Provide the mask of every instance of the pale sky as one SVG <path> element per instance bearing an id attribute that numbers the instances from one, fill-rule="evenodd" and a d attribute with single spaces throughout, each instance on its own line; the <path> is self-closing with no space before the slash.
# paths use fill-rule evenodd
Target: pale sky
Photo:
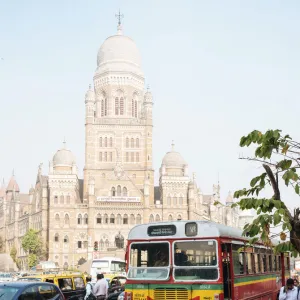
<path id="1" fill-rule="evenodd" d="M 13 170 L 22 192 L 26 193 L 35 182 L 39 163 L 44 162 L 43 173 L 47 175 L 49 162 L 66 137 L 67 146 L 76 156 L 80 178 L 82 178 L 84 163 L 84 96 L 94 74 L 98 49 L 107 37 L 116 33 L 115 13 L 120 9 L 124 15 L 123 24 L 124 33 L 134 39 L 141 53 L 144 73 L 154 97 L 154 142 L 153 153 L 156 182 L 162 158 L 170 148 L 171 141 L 175 140 L 175 149 L 180 152 L 189 165 L 190 173 L 196 172 L 198 185 L 204 193 L 211 193 L 213 184 L 220 180 L 222 199 L 226 197 L 228 192 L 247 186 L 250 179 L 260 171 L 257 165 L 238 159 L 240 153 L 247 153 L 238 147 L 240 137 L 255 129 L 281 129 L 300 141 L 298 122 L 300 107 L 299 95 L 300 91 L 300 39 L 300 1 L 198 1 L 157 1 L 95 1 L 62 0 L 42 1 L 1 1 L 0 3 L 0 58 L 0 88 L 1 118 L 0 176 L 8 182 Z M 285 191 L 283 197 L 291 206 L 298 205 L 299 198 Z"/>

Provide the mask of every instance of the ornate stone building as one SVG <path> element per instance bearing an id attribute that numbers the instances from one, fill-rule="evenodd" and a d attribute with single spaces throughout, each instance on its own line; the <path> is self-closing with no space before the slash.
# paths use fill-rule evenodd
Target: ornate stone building
<path id="1" fill-rule="evenodd" d="M 26 255 L 21 246 L 21 240 L 29 227 L 39 231 L 44 241 L 49 260 L 54 261 L 60 266 L 76 266 L 86 260 L 106 254 L 123 256 L 127 233 L 137 223 L 185 219 L 207 219 L 237 227 L 241 226 L 252 216 L 248 215 L 239 215 L 238 209 L 230 209 L 233 199 L 230 193 L 223 205 L 214 206 L 214 201 L 221 201 L 219 184 L 213 186 L 213 194 L 206 195 L 198 188 L 195 175 L 190 179 L 187 161 L 173 148 L 164 156 L 159 172 L 159 186 L 154 186 L 154 172 L 152 158 L 152 132 L 153 122 L 152 115 L 153 99 L 150 91 L 145 89 L 145 80 L 141 65 L 141 57 L 134 41 L 122 33 L 122 29 L 119 24 L 117 34 L 107 38 L 99 49 L 97 60 L 97 67 L 92 84 L 85 96 L 85 156 L 84 179 L 79 179 L 75 156 L 65 146 L 56 152 L 50 162 L 48 176 L 42 175 L 42 166 L 39 167 L 35 187 L 30 189 L 29 194 L 21 194 L 17 183 L 13 175 L 7 187 L 2 186 L 0 193 L 0 234 L 5 241 L 5 249 L 8 253 L 12 246 L 16 246 L 22 267 L 26 269 Z M 100 251 L 94 251 L 95 242 Z"/>

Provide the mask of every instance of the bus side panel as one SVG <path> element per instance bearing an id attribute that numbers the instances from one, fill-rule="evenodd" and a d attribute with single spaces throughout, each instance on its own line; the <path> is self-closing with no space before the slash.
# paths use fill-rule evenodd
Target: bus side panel
<path id="1" fill-rule="evenodd" d="M 278 291 L 277 283 L 279 274 L 269 274 L 258 276 L 246 276 L 235 278 L 234 283 L 235 299 L 241 300 L 244 299 L 258 299 L 276 300 L 277 295 Z"/>

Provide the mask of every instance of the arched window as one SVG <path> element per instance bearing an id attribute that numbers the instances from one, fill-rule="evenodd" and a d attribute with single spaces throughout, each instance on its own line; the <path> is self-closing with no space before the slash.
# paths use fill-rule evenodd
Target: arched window
<path id="1" fill-rule="evenodd" d="M 134 100 L 132 100 L 132 117 L 134 117 Z"/>
<path id="2" fill-rule="evenodd" d="M 109 218 L 108 220 L 108 216 L 106 213 L 104 216 L 104 224 L 108 224 Z"/>
<path id="3" fill-rule="evenodd" d="M 119 99 L 117 98 L 115 98 L 115 115 L 119 115 Z"/>
<path id="4" fill-rule="evenodd" d="M 119 184 L 117 187 L 117 196 L 121 196 L 121 187 Z"/>
<path id="5" fill-rule="evenodd" d="M 155 221 L 158 222 L 160 221 L 160 216 L 157 214 L 156 213 Z"/>
<path id="6" fill-rule="evenodd" d="M 128 224 L 128 216 L 126 213 L 123 217 L 123 224 Z"/>
<path id="7" fill-rule="evenodd" d="M 114 138 L 110 137 L 110 147 L 113 147 L 113 139 Z"/>
<path id="8" fill-rule="evenodd" d="M 82 224 L 82 216 L 80 213 L 77 218 L 77 224 L 80 225 Z"/>
<path id="9" fill-rule="evenodd" d="M 136 218 L 136 224 L 141 224 L 141 216 L 139 213 Z"/>
<path id="10" fill-rule="evenodd" d="M 59 225 L 60 222 L 60 218 L 58 213 L 57 215 L 56 213 L 55 218 L 56 225 Z"/>
<path id="11" fill-rule="evenodd" d="M 169 195 L 167 198 L 167 205 L 170 206 L 171 204 L 171 197 Z"/>
<path id="12" fill-rule="evenodd" d="M 109 246 L 109 242 L 107 238 L 105 242 L 105 247 L 108 248 Z"/>
<path id="13" fill-rule="evenodd" d="M 139 153 L 137 151 L 136 156 L 136 162 L 139 162 Z"/>
<path id="14" fill-rule="evenodd" d="M 131 152 L 131 162 L 134 162 L 134 152 Z"/>
<path id="15" fill-rule="evenodd" d="M 123 187 L 123 196 L 126 197 L 127 197 L 127 188 L 125 187 Z"/>
<path id="16" fill-rule="evenodd" d="M 173 204 L 176 205 L 177 205 L 177 197 L 175 195 L 173 198 Z"/>
<path id="17" fill-rule="evenodd" d="M 104 100 L 102 98 L 101 103 L 101 115 L 103 118 L 105 110 L 104 104 Z"/>
<path id="18" fill-rule="evenodd" d="M 115 246 L 119 249 L 125 248 L 124 247 L 124 238 L 121 234 L 119 231 L 119 233 L 116 237 L 115 235 Z"/>
<path id="19" fill-rule="evenodd" d="M 69 239 L 67 235 L 65 236 L 64 237 L 64 243 L 68 243 L 69 241 Z"/>
<path id="20" fill-rule="evenodd" d="M 99 146 L 102 147 L 103 145 L 102 141 L 102 137 L 100 137 L 99 140 Z"/>
<path id="21" fill-rule="evenodd" d="M 150 223 L 154 222 L 154 217 L 151 213 L 149 220 Z"/>
<path id="22" fill-rule="evenodd" d="M 60 197 L 60 204 L 64 204 L 64 196 L 62 194 Z"/>
<path id="23" fill-rule="evenodd" d="M 116 192 L 115 187 L 112 187 L 111 190 L 111 196 L 114 197 L 116 196 Z"/>
<path id="24" fill-rule="evenodd" d="M 139 138 L 136 138 L 136 148 L 139 148 Z"/>
<path id="25" fill-rule="evenodd" d="M 104 242 L 101 238 L 99 245 L 100 250 L 103 250 L 104 248 Z"/>
<path id="26" fill-rule="evenodd" d="M 67 204 L 70 204 L 70 195 L 67 195 Z"/>
<path id="27" fill-rule="evenodd" d="M 107 159 L 107 152 L 105 152 L 104 155 L 104 160 L 106 163 Z"/>
<path id="28" fill-rule="evenodd" d="M 129 154 L 130 153 L 126 152 L 126 162 L 130 161 L 129 160 Z"/>
<path id="29" fill-rule="evenodd" d="M 68 214 L 65 214 L 65 216 L 64 221 L 65 225 L 70 225 L 70 219 Z"/>
<path id="30" fill-rule="evenodd" d="M 135 101 L 135 116 L 137 119 L 137 101 Z"/>
<path id="31" fill-rule="evenodd" d="M 112 159 L 112 152 L 109 152 L 109 160 L 111 163 Z"/>
<path id="32" fill-rule="evenodd" d="M 102 152 L 100 152 L 99 155 L 99 161 L 103 162 L 102 161 Z"/>
<path id="33" fill-rule="evenodd" d="M 54 242 L 59 242 L 59 235 L 57 232 L 54 237 Z"/>
<path id="34" fill-rule="evenodd" d="M 107 137 L 105 137 L 104 142 L 104 147 L 107 147 Z"/>
<path id="35" fill-rule="evenodd" d="M 130 216 L 130 224 L 133 224 L 131 225 L 135 224 L 135 217 L 132 213 Z"/>
<path id="36" fill-rule="evenodd" d="M 84 223 L 85 225 L 88 224 L 88 216 L 86 213 L 84 216 Z"/>
<path id="37" fill-rule="evenodd" d="M 124 113 L 124 100 L 122 96 L 120 99 L 120 115 L 123 115 Z"/>
<path id="38" fill-rule="evenodd" d="M 134 138 L 131 138 L 131 148 L 134 148 Z"/>
<path id="39" fill-rule="evenodd" d="M 117 223 L 119 226 L 122 222 L 122 218 L 120 214 L 118 214 L 117 217 Z"/>
<path id="40" fill-rule="evenodd" d="M 114 214 L 111 214 L 110 217 L 110 223 L 113 224 L 115 223 L 115 218 Z"/>
<path id="41" fill-rule="evenodd" d="M 180 214 L 177 216 L 177 220 L 182 220 L 182 216 Z"/>
<path id="42" fill-rule="evenodd" d="M 179 200 L 179 205 L 182 205 L 183 203 L 183 199 L 182 195 L 180 195 Z"/>
<path id="43" fill-rule="evenodd" d="M 54 204 L 58 204 L 58 196 L 56 194 L 54 197 Z"/>
<path id="44" fill-rule="evenodd" d="M 102 219 L 101 214 L 97 214 L 96 218 L 96 222 L 97 224 L 101 224 L 102 223 Z"/>
<path id="45" fill-rule="evenodd" d="M 129 148 L 129 138 L 127 136 L 126 141 L 126 148 Z"/>
<path id="46" fill-rule="evenodd" d="M 168 216 L 168 220 L 171 221 L 173 220 L 173 218 L 171 214 Z"/>

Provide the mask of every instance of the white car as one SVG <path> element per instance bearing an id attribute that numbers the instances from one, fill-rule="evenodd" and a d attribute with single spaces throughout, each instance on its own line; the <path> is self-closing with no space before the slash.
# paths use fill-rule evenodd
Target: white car
<path id="1" fill-rule="evenodd" d="M 11 273 L 1 273 L 0 276 L 0 282 L 9 282 L 13 281 L 13 278 Z"/>

